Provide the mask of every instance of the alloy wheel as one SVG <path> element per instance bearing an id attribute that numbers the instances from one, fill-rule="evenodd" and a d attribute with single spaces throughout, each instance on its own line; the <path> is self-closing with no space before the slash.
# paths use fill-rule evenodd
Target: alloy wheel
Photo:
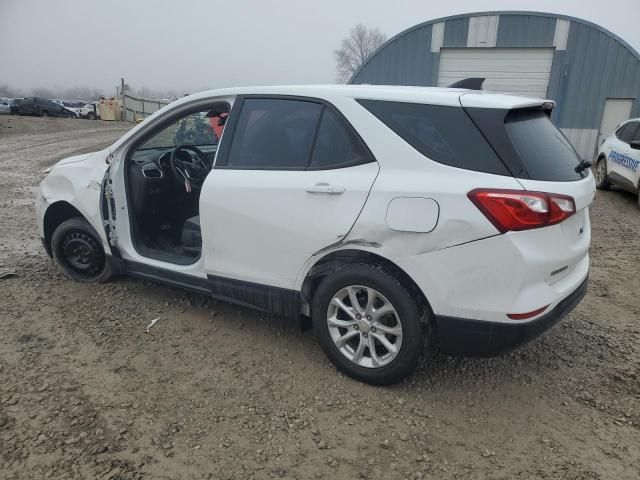
<path id="1" fill-rule="evenodd" d="M 329 332 L 335 346 L 341 354 L 354 363 L 362 367 L 371 368 L 378 368 L 386 366 L 394 360 L 400 351 L 402 344 L 403 329 L 399 316 L 390 301 L 379 292 L 371 287 L 356 285 L 352 285 L 341 289 L 331 299 L 327 312 L 327 323 Z"/>
<path id="2" fill-rule="evenodd" d="M 597 165 L 596 170 L 596 180 L 599 185 L 603 183 L 605 179 L 606 173 L 606 167 L 605 162 L 604 160 L 600 160 Z"/>

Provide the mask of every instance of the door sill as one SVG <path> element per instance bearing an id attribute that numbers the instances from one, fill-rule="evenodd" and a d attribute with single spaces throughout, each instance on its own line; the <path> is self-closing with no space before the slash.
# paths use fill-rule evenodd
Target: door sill
<path id="1" fill-rule="evenodd" d="M 136 242 L 132 242 L 137 253 L 143 257 L 176 265 L 185 266 L 192 265 L 198 262 L 201 257 L 201 254 L 196 257 L 188 257 L 181 255 L 159 250 L 142 245 L 137 245 Z"/>
<path id="2" fill-rule="evenodd" d="M 125 273 L 132 276 L 142 278 L 167 285 L 186 289 L 195 292 L 208 295 L 216 299 L 292 319 L 298 319 L 300 315 L 301 299 L 300 292 L 292 290 L 223 277 L 209 275 L 207 279 L 137 262 L 123 259 Z"/>

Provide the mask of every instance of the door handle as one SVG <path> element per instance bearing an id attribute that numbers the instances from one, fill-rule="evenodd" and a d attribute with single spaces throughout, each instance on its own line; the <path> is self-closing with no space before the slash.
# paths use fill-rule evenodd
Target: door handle
<path id="1" fill-rule="evenodd" d="M 345 192 L 345 188 L 342 186 L 331 185 L 327 183 L 323 182 L 322 183 L 318 183 L 314 185 L 307 187 L 306 191 L 309 193 L 320 193 L 332 195 L 337 195 L 341 194 Z"/>

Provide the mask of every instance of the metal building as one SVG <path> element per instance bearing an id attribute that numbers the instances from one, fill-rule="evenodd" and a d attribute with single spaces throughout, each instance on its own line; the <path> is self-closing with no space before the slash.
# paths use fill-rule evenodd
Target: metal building
<path id="1" fill-rule="evenodd" d="M 405 30 L 382 45 L 352 77 L 351 83 L 433 86 L 447 86 L 460 79 L 470 77 L 485 77 L 484 89 L 554 99 L 557 103 L 552 119 L 571 141 L 582 158 L 592 159 L 601 140 L 612 132 L 620 121 L 640 115 L 640 55 L 622 39 L 600 26 L 577 18 L 547 13 L 501 11 L 473 13 L 448 17 L 426 22 Z"/>

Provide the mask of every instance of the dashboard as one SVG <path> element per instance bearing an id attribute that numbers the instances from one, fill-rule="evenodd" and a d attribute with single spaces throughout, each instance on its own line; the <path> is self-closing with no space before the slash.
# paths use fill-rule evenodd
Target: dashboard
<path id="1" fill-rule="evenodd" d="M 144 178 L 151 179 L 163 179 L 172 173 L 169 163 L 169 157 L 174 147 L 141 149 L 134 152 L 131 158 L 132 163 L 136 165 Z M 204 154 L 209 165 L 213 165 L 217 149 L 217 145 L 204 145 L 198 147 Z M 186 150 L 179 152 L 184 155 L 190 155 L 192 159 L 196 159 L 195 154 Z"/>

